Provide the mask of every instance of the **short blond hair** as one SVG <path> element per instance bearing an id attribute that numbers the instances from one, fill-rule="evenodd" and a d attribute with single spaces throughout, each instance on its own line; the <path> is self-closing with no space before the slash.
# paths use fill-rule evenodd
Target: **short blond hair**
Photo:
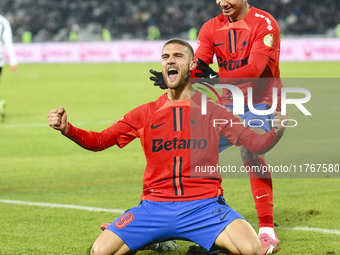
<path id="1" fill-rule="evenodd" d="M 175 38 L 168 40 L 164 45 L 162 49 L 163 50 L 165 46 L 169 45 L 170 44 L 179 44 L 184 46 L 188 48 L 191 55 L 191 59 L 193 59 L 194 55 L 194 51 L 192 47 L 189 43 L 184 40 L 178 38 Z"/>

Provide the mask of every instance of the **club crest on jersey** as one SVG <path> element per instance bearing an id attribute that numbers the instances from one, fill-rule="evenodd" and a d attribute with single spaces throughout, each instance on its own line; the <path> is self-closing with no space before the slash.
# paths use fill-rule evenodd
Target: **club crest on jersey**
<path id="1" fill-rule="evenodd" d="M 245 51 L 248 47 L 249 43 L 249 39 L 248 35 L 243 35 L 243 36 L 239 43 L 239 49 L 243 51 Z"/>
<path id="2" fill-rule="evenodd" d="M 200 118 L 195 115 L 195 112 L 193 115 L 191 112 L 189 118 L 188 116 L 185 122 L 186 126 L 192 130 L 197 129 L 199 126 L 200 128 Z"/>

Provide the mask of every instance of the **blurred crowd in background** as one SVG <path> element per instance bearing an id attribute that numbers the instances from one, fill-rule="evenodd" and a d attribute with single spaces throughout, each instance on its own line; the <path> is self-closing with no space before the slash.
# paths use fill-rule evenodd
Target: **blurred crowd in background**
<path id="1" fill-rule="evenodd" d="M 195 40 L 198 32 L 203 23 L 220 14 L 221 11 L 214 0 L 174 0 L 170 1 L 160 0 L 54 0 L 0 0 L 0 14 L 6 17 L 11 24 L 13 32 L 13 38 L 15 42 L 35 42 L 84 41 L 141 40 L 168 39 L 174 37 Z M 249 4 L 271 13 L 278 22 L 283 36 L 287 37 L 302 36 L 319 36 L 336 37 L 340 22 L 340 0 L 248 0 Z"/>

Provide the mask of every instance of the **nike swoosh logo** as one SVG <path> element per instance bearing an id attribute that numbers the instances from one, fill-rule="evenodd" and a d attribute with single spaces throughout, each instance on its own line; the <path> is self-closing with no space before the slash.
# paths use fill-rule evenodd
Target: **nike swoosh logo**
<path id="1" fill-rule="evenodd" d="M 230 211 L 229 211 L 221 218 L 220 216 L 220 221 L 223 221 L 227 215 Z"/>
<path id="2" fill-rule="evenodd" d="M 260 196 L 256 196 L 256 199 L 259 199 L 266 196 L 269 196 L 269 194 L 267 194 Z"/>
<path id="3" fill-rule="evenodd" d="M 215 47 L 225 44 L 226 43 L 221 43 L 217 44 L 213 43 L 214 48 Z"/>
<path id="4" fill-rule="evenodd" d="M 211 79 L 213 79 L 217 77 L 217 74 L 214 75 L 210 74 L 209 77 Z"/>
<path id="5" fill-rule="evenodd" d="M 151 129 L 155 129 L 165 124 L 165 122 L 156 126 L 155 127 L 152 123 L 151 128 Z"/>

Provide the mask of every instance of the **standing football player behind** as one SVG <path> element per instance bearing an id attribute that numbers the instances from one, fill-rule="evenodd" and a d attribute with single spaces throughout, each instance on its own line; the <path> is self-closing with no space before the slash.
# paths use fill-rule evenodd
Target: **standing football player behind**
<path id="1" fill-rule="evenodd" d="M 16 71 L 18 64 L 16 57 L 12 40 L 12 32 L 10 24 L 6 18 L 0 15 L 0 77 L 1 75 L 2 69 L 5 64 L 5 58 L 3 46 L 4 45 L 9 56 L 10 60 L 9 64 L 12 71 Z M 6 101 L 0 99 L 0 121 L 3 121 L 5 117 L 6 113 L 5 114 Z"/>
<path id="2" fill-rule="evenodd" d="M 201 115 L 202 95 L 191 88 L 190 75 L 196 66 L 193 49 L 187 42 L 179 39 L 173 39 L 165 43 L 162 50 L 162 74 L 169 90 L 155 101 L 141 105 L 128 113 L 120 120 L 101 132 L 86 131 L 75 127 L 68 122 L 66 110 L 62 107 L 50 111 L 48 115 L 49 125 L 85 149 L 99 151 L 115 145 L 122 148 L 139 136 L 147 162 L 143 180 L 143 190 L 140 203 L 112 222 L 99 236 L 92 247 L 91 254 L 126 254 L 157 242 L 176 239 L 193 241 L 212 253 L 221 248 L 230 250 L 233 254 L 262 255 L 262 247 L 254 229 L 240 214 L 228 206 L 224 200 L 220 174 L 195 173 L 195 166 L 216 166 L 218 162 L 218 145 L 221 134 L 227 137 L 236 145 L 243 145 L 255 153 L 263 153 L 269 151 L 279 140 L 284 132 L 288 117 L 276 113 L 274 124 L 274 129 L 267 133 L 259 135 L 242 125 L 225 124 L 214 126 L 213 119 L 230 119 L 232 123 L 241 124 L 240 119 L 222 106 L 209 101 L 207 105 L 207 115 Z M 197 126 L 191 127 L 191 114 L 200 119 Z M 189 178 L 194 174 L 196 178 Z"/>
<path id="3" fill-rule="evenodd" d="M 274 117 L 265 115 L 254 115 L 247 107 L 248 86 L 253 88 L 253 100 L 254 108 L 258 110 L 265 110 L 271 107 L 273 100 L 273 87 L 278 87 L 279 93 L 282 86 L 280 79 L 279 61 L 280 47 L 280 31 L 276 20 L 268 13 L 249 5 L 246 0 L 215 0 L 222 11 L 222 14 L 205 23 L 201 29 L 198 38 L 198 48 L 195 54 L 195 59 L 201 59 L 198 68 L 203 73 L 196 73 L 197 77 L 209 78 L 217 74 L 207 65 L 213 63 L 213 54 L 217 57 L 219 68 L 217 75 L 223 84 L 225 79 L 231 83 L 235 83 L 242 91 L 245 97 L 245 114 L 241 116 L 248 125 L 249 120 L 256 119 L 263 120 L 265 124 L 261 127 L 255 127 L 253 121 L 251 129 L 258 134 L 269 132 L 272 128 L 266 119 Z M 270 254 L 276 252 L 279 248 L 279 239 L 274 231 L 273 212 L 273 194 L 272 181 L 270 173 L 260 176 L 255 173 L 249 172 L 251 188 L 259 221 L 259 236 L 263 250 L 263 254 Z M 253 154 L 246 147 L 241 147 L 241 156 L 245 167 L 259 166 L 267 166 L 264 155 Z M 231 94 L 229 90 L 223 88 L 222 103 L 231 107 L 233 102 Z M 220 143 L 220 151 L 232 145 L 222 136 Z M 238 77 L 242 81 L 246 78 L 250 79 L 249 83 L 238 84 Z M 254 81 L 257 77 L 261 79 Z"/>
<path id="4" fill-rule="evenodd" d="M 216 0 L 216 4 L 220 7 L 223 13 L 203 24 L 198 36 L 198 47 L 194 58 L 198 64 L 197 69 L 192 72 L 192 77 L 213 78 L 219 79 L 218 83 L 227 84 L 235 84 L 243 91 L 245 102 L 245 114 L 241 116 L 248 126 L 251 119 L 251 129 L 260 134 L 271 131 L 272 127 L 267 119 L 272 119 L 273 115 L 255 115 L 249 109 L 247 104 L 248 87 L 252 87 L 252 97 L 255 110 L 265 110 L 270 109 L 273 102 L 273 88 L 277 88 L 278 96 L 276 101 L 280 103 L 280 89 L 282 85 L 280 78 L 279 64 L 280 44 L 280 31 L 277 23 L 273 17 L 268 13 L 249 5 L 246 0 Z M 249 172 L 251 188 L 259 221 L 259 236 L 263 249 L 263 254 L 270 254 L 276 252 L 279 248 L 279 239 L 274 231 L 273 212 L 273 192 L 271 176 L 269 172 L 260 176 L 255 173 Z M 241 147 L 241 156 L 245 167 L 263 167 L 267 166 L 264 155 L 251 153 L 246 147 Z M 222 103 L 232 109 L 233 98 L 231 92 L 227 89 L 223 89 Z M 155 85 L 165 89 L 166 86 L 159 72 L 153 70 L 149 71 L 156 76 L 149 79 L 155 81 Z M 232 145 L 228 139 L 222 137 L 219 146 L 220 152 Z M 213 71 L 209 66 L 213 61 L 214 53 L 218 62 L 219 72 Z M 254 119 L 259 120 L 257 128 Z"/>

